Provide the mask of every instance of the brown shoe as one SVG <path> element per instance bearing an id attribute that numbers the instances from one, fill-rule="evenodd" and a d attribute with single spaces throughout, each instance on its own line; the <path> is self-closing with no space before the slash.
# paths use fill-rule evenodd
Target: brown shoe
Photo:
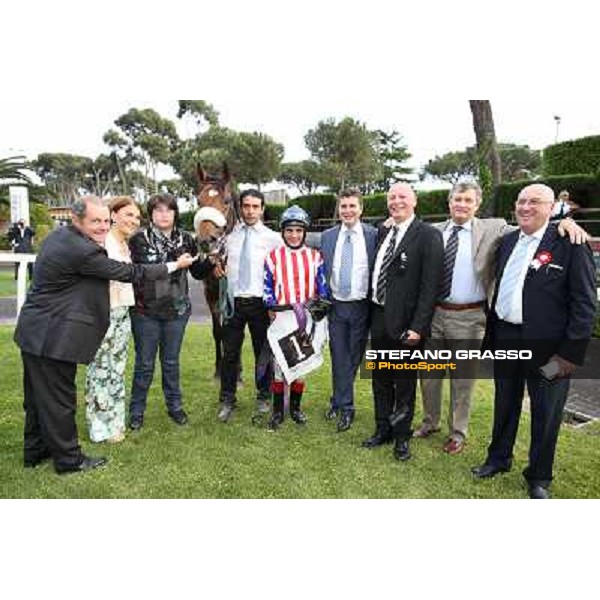
<path id="1" fill-rule="evenodd" d="M 463 451 L 466 442 L 462 439 L 453 438 L 449 438 L 444 445 L 443 450 L 450 455 L 454 455 L 458 454 Z"/>
<path id="2" fill-rule="evenodd" d="M 421 438 L 423 439 L 428 437 L 440 431 L 440 428 L 434 428 L 427 425 L 423 425 L 413 433 L 413 437 L 417 438 Z"/>

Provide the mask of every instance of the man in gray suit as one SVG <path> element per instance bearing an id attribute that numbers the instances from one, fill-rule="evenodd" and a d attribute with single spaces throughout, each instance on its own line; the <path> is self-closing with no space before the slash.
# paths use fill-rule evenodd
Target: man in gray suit
<path id="1" fill-rule="evenodd" d="M 499 218 L 479 219 L 474 216 L 481 205 L 482 191 L 478 184 L 470 181 L 456 184 L 449 194 L 450 219 L 435 226 L 443 233 L 445 247 L 444 268 L 438 291 L 438 298 L 432 323 L 431 343 L 437 346 L 450 340 L 471 341 L 469 346 L 483 339 L 486 323 L 487 300 L 493 298 L 495 257 L 497 249 L 503 236 L 517 229 Z M 467 434 L 472 395 L 478 371 L 478 361 L 469 361 L 460 363 L 460 371 L 450 372 L 450 392 L 451 404 L 448 417 L 449 434 L 442 449 L 453 456 L 463 450 Z M 424 438 L 439 431 L 443 374 L 437 376 L 421 375 L 421 390 L 423 399 L 424 417 L 422 425 L 415 433 L 415 437 Z M 569 233 L 571 241 L 581 243 L 581 237 L 586 235 L 572 220 L 563 220 L 559 229 L 562 235 Z"/>
<path id="2" fill-rule="evenodd" d="M 327 420 L 337 419 L 337 432 L 347 431 L 351 427 L 354 417 L 354 380 L 365 350 L 369 325 L 369 301 L 370 275 L 373 271 L 377 242 L 377 229 L 360 221 L 363 209 L 361 193 L 356 190 L 349 189 L 341 192 L 338 201 L 338 212 L 341 224 L 327 230 L 322 234 L 321 247 L 327 280 L 332 291 L 333 305 L 329 317 L 329 332 L 332 369 L 333 393 L 330 402 L 330 406 L 325 415 Z"/>

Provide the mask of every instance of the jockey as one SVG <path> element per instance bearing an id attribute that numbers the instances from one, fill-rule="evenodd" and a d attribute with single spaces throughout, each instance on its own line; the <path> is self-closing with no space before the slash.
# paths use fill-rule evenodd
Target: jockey
<path id="1" fill-rule="evenodd" d="M 330 295 L 325 276 L 323 261 L 319 250 L 306 247 L 305 242 L 310 220 L 308 214 L 300 207 L 293 205 L 284 211 L 279 222 L 284 244 L 269 253 L 265 261 L 264 302 L 270 312 L 270 316 L 274 320 L 276 312 L 284 310 L 294 310 L 295 314 L 304 316 L 305 306 L 310 303 L 314 304 L 315 299 L 327 299 Z M 274 364 L 274 373 L 271 388 L 273 396 L 273 412 L 268 426 L 271 431 L 275 431 L 284 420 L 284 383 L 281 369 L 278 364 Z M 305 424 L 308 418 L 300 409 L 301 400 L 305 387 L 305 382 L 299 378 L 290 383 L 290 417 L 298 424 Z"/>

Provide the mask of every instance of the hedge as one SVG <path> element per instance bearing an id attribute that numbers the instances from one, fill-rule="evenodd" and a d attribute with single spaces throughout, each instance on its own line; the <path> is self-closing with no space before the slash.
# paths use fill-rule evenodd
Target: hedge
<path id="1" fill-rule="evenodd" d="M 549 146 L 543 151 L 542 166 L 543 172 L 545 176 L 555 176 L 566 175 L 575 173 L 596 174 L 600 171 L 600 136 L 589 136 L 573 140 L 567 141 Z"/>
<path id="2" fill-rule="evenodd" d="M 536 180 L 524 180 L 501 184 L 494 190 L 494 196 L 497 203 L 497 215 L 506 218 L 511 218 L 519 191 L 525 186 L 535 183 L 543 183 L 552 188 L 557 196 L 562 189 L 569 191 L 571 199 L 582 208 L 600 208 L 600 178 L 594 175 L 581 174 L 575 175 L 548 177 Z"/>

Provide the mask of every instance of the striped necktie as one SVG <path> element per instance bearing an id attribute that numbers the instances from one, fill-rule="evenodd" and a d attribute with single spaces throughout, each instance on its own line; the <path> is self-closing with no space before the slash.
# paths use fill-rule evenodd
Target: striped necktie
<path id="1" fill-rule="evenodd" d="M 458 234 L 464 228 L 460 225 L 454 225 L 452 231 L 445 248 L 444 255 L 443 277 L 439 288 L 438 295 L 439 299 L 443 300 L 450 296 L 452 285 L 453 274 L 459 243 Z"/>
<path id="2" fill-rule="evenodd" d="M 379 274 L 377 285 L 377 291 L 376 296 L 377 302 L 383 305 L 385 302 L 387 282 L 387 272 L 390 264 L 391 264 L 395 251 L 396 241 L 398 233 L 398 227 L 394 225 L 392 234 L 384 256 Z"/>
<path id="3" fill-rule="evenodd" d="M 352 237 L 353 231 L 347 231 L 345 239 L 342 248 L 340 271 L 339 275 L 338 292 L 341 298 L 347 298 L 351 292 L 351 283 L 353 263 L 353 250 Z"/>
<path id="4" fill-rule="evenodd" d="M 531 243 L 536 238 L 526 235 L 522 235 L 513 250 L 509 258 L 501 278 L 496 305 L 496 313 L 502 318 L 507 317 L 511 312 L 513 300 L 515 296 L 515 288 L 522 273 L 524 263 L 527 257 L 529 247 Z"/>

